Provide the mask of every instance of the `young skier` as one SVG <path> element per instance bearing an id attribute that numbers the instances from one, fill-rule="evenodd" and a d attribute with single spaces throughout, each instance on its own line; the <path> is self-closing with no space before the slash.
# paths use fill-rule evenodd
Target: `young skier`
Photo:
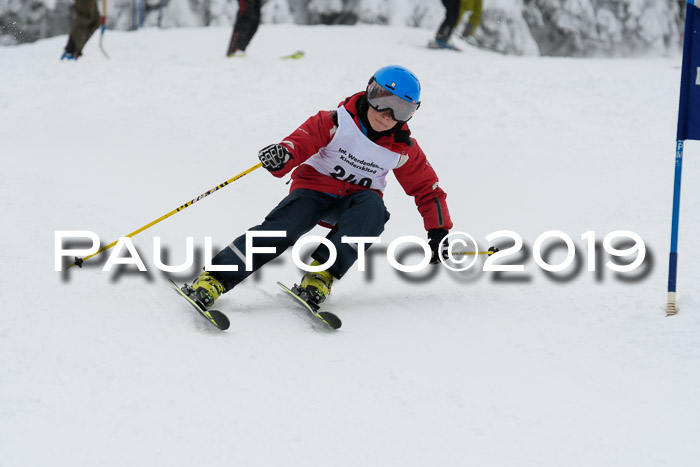
<path id="1" fill-rule="evenodd" d="M 448 42 L 453 31 L 460 23 L 465 13 L 470 12 L 468 20 L 461 35 L 462 39 L 467 39 L 473 35 L 481 22 L 482 12 L 482 0 L 441 0 L 446 10 L 444 20 L 437 31 L 435 40 L 429 42 L 428 46 L 431 48 L 454 49 L 456 48 L 448 43 Z"/>
<path id="2" fill-rule="evenodd" d="M 447 195 L 438 185 L 438 178 L 415 139 L 411 137 L 407 122 L 420 105 L 420 83 L 412 72 L 402 66 L 387 66 L 380 69 L 372 76 L 366 89 L 345 99 L 336 110 L 322 111 L 311 117 L 281 142 L 266 147 L 257 154 L 265 169 L 278 178 L 292 171 L 290 193 L 266 217 L 262 224 L 252 227 L 250 231 L 286 231 L 286 237 L 255 237 L 253 247 L 275 247 L 274 253 L 257 253 L 253 255 L 252 271 L 246 271 L 246 235 L 242 234 L 213 258 L 212 265 L 237 265 L 238 271 L 205 271 L 193 282 L 191 294 L 209 308 L 221 294 L 231 290 L 253 272 L 279 255 L 317 224 L 333 226 L 327 237 L 336 248 L 337 258 L 326 270 L 305 274 L 300 287 L 318 305 L 330 295 L 333 280 L 342 278 L 358 257 L 355 244 L 341 243 L 343 237 L 377 237 L 390 217 L 382 198 L 388 172 L 392 170 L 406 193 L 413 197 L 423 220 L 432 252 L 431 264 L 439 262 L 439 255 L 446 256 L 446 244 L 440 252 L 440 241 L 447 235 L 452 224 L 445 200 Z M 329 249 L 322 244 L 312 254 L 312 266 L 324 265 L 329 258 Z"/>

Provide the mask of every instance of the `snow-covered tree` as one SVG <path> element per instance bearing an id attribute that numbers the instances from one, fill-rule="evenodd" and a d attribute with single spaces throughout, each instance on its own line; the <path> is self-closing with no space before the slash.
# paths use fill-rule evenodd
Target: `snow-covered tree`
<path id="1" fill-rule="evenodd" d="M 521 55 L 590 56 L 600 55 L 613 56 L 645 53 L 662 54 L 671 49 L 678 49 L 683 22 L 683 0 L 485 0 L 482 21 L 473 39 L 477 45 L 504 53 Z M 383 24 L 407 26 L 436 30 L 444 16 L 444 8 L 440 0 L 267 0 L 263 7 L 263 23 L 332 24 Z M 238 7 L 237 0 L 107 0 L 107 26 L 112 29 L 129 30 L 143 25 L 148 27 L 217 26 L 233 24 Z M 70 27 L 72 15 L 72 0 L 0 0 L 0 45 L 11 45 L 67 33 Z"/>

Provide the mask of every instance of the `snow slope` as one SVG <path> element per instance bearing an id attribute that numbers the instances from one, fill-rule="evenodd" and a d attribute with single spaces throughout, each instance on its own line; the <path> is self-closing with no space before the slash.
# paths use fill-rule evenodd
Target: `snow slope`
<path id="1" fill-rule="evenodd" d="M 700 144 L 687 143 L 681 220 L 678 317 L 664 317 L 680 58 L 632 60 L 584 60 L 505 57 L 468 47 L 462 54 L 423 49 L 432 32 L 398 27 L 307 27 L 263 25 L 243 61 L 223 58 L 230 28 L 108 32 L 104 44 L 113 59 L 103 58 L 93 38 L 79 63 L 58 62 L 65 36 L 0 51 L 0 131 L 2 211 L 0 358 L 0 465 L 4 467 L 56 465 L 533 466 L 694 466 L 700 454 L 700 370 L 700 271 L 694 234 L 700 227 Z M 523 273 L 450 272 L 441 266 L 413 274 L 398 274 L 384 256 L 389 242 L 403 235 L 425 236 L 420 217 L 393 177 L 384 196 L 392 217 L 365 273 L 353 271 L 336 283 L 327 307 L 343 317 L 343 330 L 330 334 L 313 330 L 274 284 L 295 282 L 302 276 L 287 253 L 220 300 L 233 325 L 226 334 L 209 327 L 166 287 L 166 275 L 153 267 L 153 237 L 160 236 L 170 265 L 185 261 L 185 237 L 192 236 L 200 254 L 205 236 L 213 237 L 216 250 L 259 221 L 285 194 L 289 187 L 260 169 L 133 238 L 150 272 L 141 274 L 132 267 L 101 273 L 105 259 L 89 261 L 84 269 L 54 272 L 54 230 L 91 230 L 107 244 L 153 220 L 257 163 L 256 150 L 285 136 L 310 115 L 363 88 L 375 68 L 397 62 L 413 69 L 423 82 L 423 104 L 410 126 L 442 179 L 456 230 L 468 232 L 486 249 L 486 234 L 505 229 L 519 233 L 528 249 L 515 259 L 526 267 Z M 639 273 L 615 274 L 603 265 L 610 257 L 601 254 L 596 272 L 587 272 L 585 232 L 594 230 L 598 241 L 613 230 L 630 230 L 644 238 L 648 256 Z M 548 230 L 561 230 L 577 244 L 577 266 L 548 276 L 533 261 L 534 239 Z M 307 52 L 301 61 L 277 59 L 299 48 Z M 171 276 L 182 282 L 197 274 L 195 269 Z M 556 249 L 549 260 L 553 265 L 563 260 L 563 249 Z"/>

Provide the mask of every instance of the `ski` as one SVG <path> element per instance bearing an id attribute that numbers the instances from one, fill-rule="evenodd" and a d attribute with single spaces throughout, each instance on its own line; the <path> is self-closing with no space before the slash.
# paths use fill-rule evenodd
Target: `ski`
<path id="1" fill-rule="evenodd" d="M 286 55 L 279 58 L 281 59 L 299 59 L 303 57 L 305 53 L 303 52 L 305 51 L 297 51 L 289 55 Z"/>
<path id="2" fill-rule="evenodd" d="M 432 40 L 427 43 L 427 48 L 437 50 L 453 50 L 451 51 L 461 52 L 461 49 L 451 44 L 445 43 L 439 43 L 435 40 Z"/>
<path id="3" fill-rule="evenodd" d="M 207 310 L 206 307 L 197 300 L 192 299 L 185 291 L 191 288 L 186 284 L 181 288 L 176 283 L 171 280 L 169 280 L 172 287 L 183 297 L 187 300 L 189 304 L 197 310 L 200 315 L 207 319 L 212 325 L 221 330 L 226 330 L 230 327 L 230 322 L 226 315 L 217 310 Z"/>
<path id="4" fill-rule="evenodd" d="M 280 282 L 277 282 L 278 286 L 289 294 L 298 302 L 304 306 L 312 316 L 325 325 L 335 330 L 339 329 L 341 327 L 342 323 L 339 317 L 331 312 L 323 311 L 319 311 L 320 307 L 315 303 L 305 299 L 306 292 L 300 290 L 298 285 L 295 284 L 291 289 Z"/>

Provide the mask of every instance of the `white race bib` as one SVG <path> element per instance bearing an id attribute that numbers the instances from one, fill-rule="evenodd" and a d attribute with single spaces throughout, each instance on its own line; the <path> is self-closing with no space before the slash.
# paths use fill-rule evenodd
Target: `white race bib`
<path id="1" fill-rule="evenodd" d="M 349 183 L 380 191 L 383 191 L 386 186 L 386 174 L 398 166 L 401 155 L 376 144 L 366 137 L 357 126 L 344 106 L 340 106 L 337 111 L 338 121 L 338 128 L 330 142 L 307 160 L 303 163 L 311 166 L 318 172 Z"/>

